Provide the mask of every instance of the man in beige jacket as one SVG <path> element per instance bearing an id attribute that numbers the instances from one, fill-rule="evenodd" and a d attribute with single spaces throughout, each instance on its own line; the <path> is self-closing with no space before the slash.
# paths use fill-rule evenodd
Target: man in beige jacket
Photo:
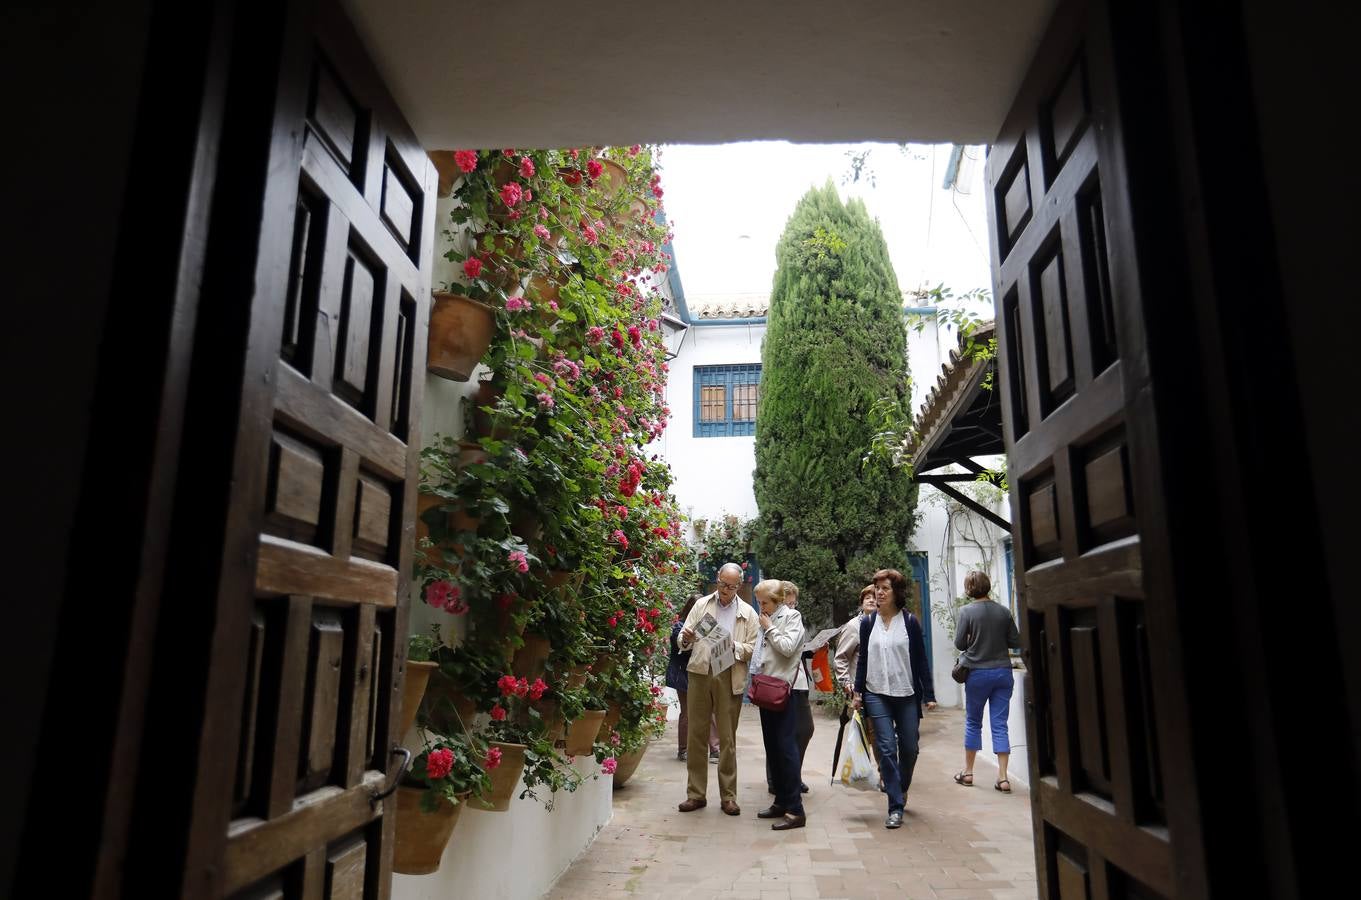
<path id="1" fill-rule="evenodd" d="M 736 563 L 727 563 L 718 571 L 716 592 L 697 602 L 684 623 L 677 643 L 682 651 L 693 648 L 696 626 L 709 614 L 733 635 L 734 664 L 713 676 L 709 673 L 707 656 L 693 654 L 688 669 L 689 689 L 687 698 L 689 726 L 687 761 L 687 799 L 678 806 L 681 812 L 694 811 L 707 805 L 707 747 L 710 716 L 716 716 L 720 750 L 718 765 L 719 786 L 722 812 L 734 816 L 741 815 L 735 796 L 737 788 L 735 734 L 742 706 L 742 693 L 746 686 L 747 670 L 758 632 L 757 616 L 752 607 L 737 596 L 744 579 L 743 570 Z"/>

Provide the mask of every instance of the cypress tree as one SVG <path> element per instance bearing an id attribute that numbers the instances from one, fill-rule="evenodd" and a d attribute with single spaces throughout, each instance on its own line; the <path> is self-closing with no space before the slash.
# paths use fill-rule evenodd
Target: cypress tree
<path id="1" fill-rule="evenodd" d="M 810 190 L 795 207 L 777 247 L 777 265 L 762 352 L 762 382 L 756 429 L 755 496 L 761 513 L 755 529 L 756 550 L 763 571 L 801 586 L 800 608 L 811 627 L 828 627 L 847 618 L 871 572 L 888 566 L 907 572 L 906 543 L 915 521 L 916 488 L 906 470 L 865 463 L 874 430 L 869 412 L 877 400 L 889 397 L 905 411 L 910 401 L 902 301 L 882 232 L 859 199 L 843 204 L 829 179 L 824 187 Z"/>

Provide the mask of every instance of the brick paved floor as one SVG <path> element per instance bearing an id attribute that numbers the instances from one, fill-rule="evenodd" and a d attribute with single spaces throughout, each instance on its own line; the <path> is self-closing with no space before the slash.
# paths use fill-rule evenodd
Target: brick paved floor
<path id="1" fill-rule="evenodd" d="M 1028 900 L 1037 896 L 1028 792 L 1017 782 L 1011 795 L 992 790 L 997 769 L 978 760 L 975 788 L 960 788 L 950 777 L 962 767 L 962 711 L 937 709 L 923 721 L 921 751 L 908 800 L 904 827 L 893 832 L 883 828 L 887 802 L 879 792 L 860 792 L 829 784 L 837 722 L 815 711 L 816 730 L 805 759 L 804 778 L 812 790 L 805 798 L 807 828 L 778 834 L 755 814 L 770 801 L 764 785 L 764 757 L 757 711 L 745 708 L 738 732 L 740 817 L 723 816 L 718 807 L 716 767 L 710 766 L 708 808 L 685 815 L 675 808 L 685 797 L 685 764 L 675 759 L 674 723 L 652 748 L 629 783 L 614 792 L 614 816 L 590 848 L 562 875 L 548 896 L 554 900 L 600 900 L 617 897 L 779 900 L 806 898 L 979 898 L 986 900 Z"/>

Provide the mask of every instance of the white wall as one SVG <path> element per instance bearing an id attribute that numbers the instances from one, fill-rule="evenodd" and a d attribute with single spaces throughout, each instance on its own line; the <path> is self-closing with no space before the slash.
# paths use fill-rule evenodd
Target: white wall
<path id="1" fill-rule="evenodd" d="M 726 513 L 754 519 L 758 512 L 753 490 L 755 437 L 694 437 L 693 367 L 699 365 L 751 364 L 761 361 L 761 343 L 766 330 L 764 324 L 745 325 L 693 325 L 686 331 L 677 356 L 671 361 L 666 397 L 673 416 L 660 442 L 660 451 L 671 464 L 675 478 L 674 490 L 681 511 L 693 519 L 714 519 Z"/>
<path id="2" fill-rule="evenodd" d="M 543 895 L 578 855 L 588 848 L 612 814 L 612 779 L 591 777 L 573 794 L 560 793 L 551 814 L 537 801 L 513 799 L 509 811 L 498 813 L 464 810 L 437 873 L 423 876 L 393 876 L 392 900 L 458 900 L 465 897 L 481 900 L 516 900 Z M 427 446 L 437 434 L 459 438 L 463 433 L 462 398 L 472 393 L 484 369 L 479 368 L 470 381 L 462 384 L 427 374 L 422 412 L 422 434 Z M 463 618 L 430 609 L 414 590 L 409 629 L 414 633 L 426 631 L 432 623 L 439 623 L 446 643 L 458 644 L 466 630 Z M 437 245 L 434 275 L 435 286 L 456 279 L 457 267 L 440 256 L 443 244 Z M 583 774 L 595 775 L 599 769 L 592 759 L 582 758 L 576 764 Z M 444 199 L 437 208 L 438 228 L 442 230 L 452 201 Z M 516 854 L 510 863 L 504 849 L 511 846 L 533 847 L 533 852 Z M 420 749 L 414 729 L 404 743 L 415 752 Z"/>

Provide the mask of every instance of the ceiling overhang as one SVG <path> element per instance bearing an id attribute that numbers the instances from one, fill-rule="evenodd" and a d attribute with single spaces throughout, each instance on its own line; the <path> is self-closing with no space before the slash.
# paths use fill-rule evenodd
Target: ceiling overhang
<path id="1" fill-rule="evenodd" d="M 995 138 L 1055 5 L 1054 0 L 994 0 L 990 2 L 898 0 L 832 5 L 811 0 L 685 0 L 665 4 L 620 0 L 554 6 L 518 0 L 474 4 L 431 0 L 343 0 L 358 30 L 403 112 L 426 149 L 692 143 L 769 139 L 815 142 L 893 141 L 987 143 Z"/>

